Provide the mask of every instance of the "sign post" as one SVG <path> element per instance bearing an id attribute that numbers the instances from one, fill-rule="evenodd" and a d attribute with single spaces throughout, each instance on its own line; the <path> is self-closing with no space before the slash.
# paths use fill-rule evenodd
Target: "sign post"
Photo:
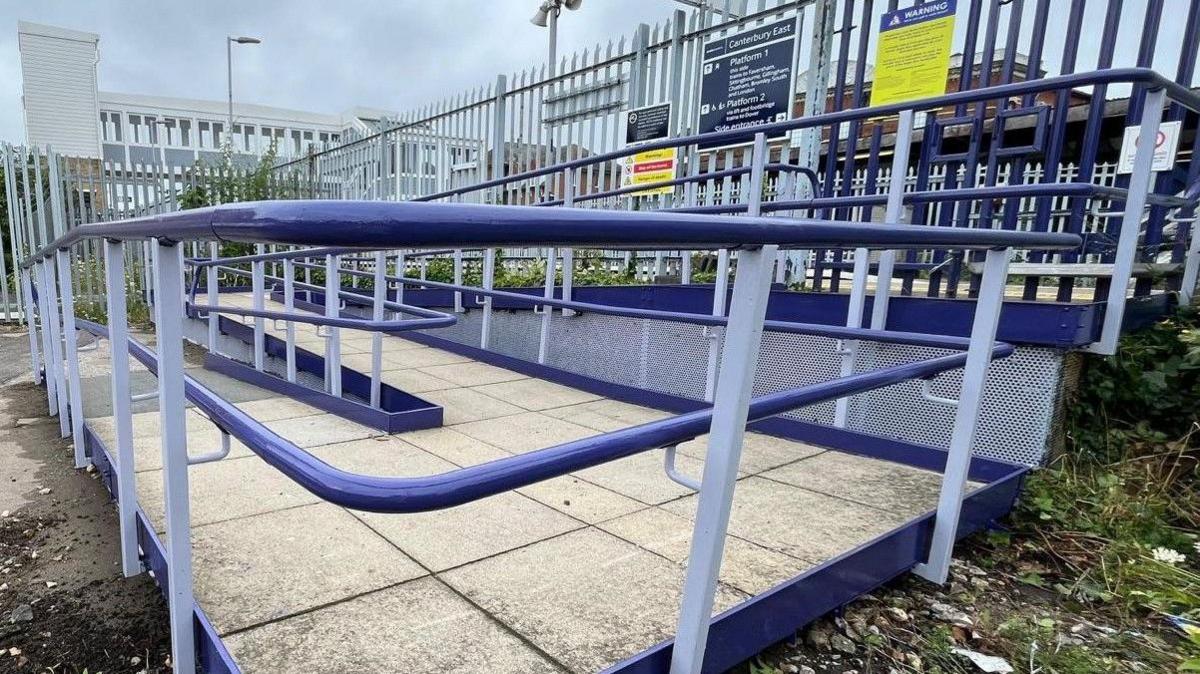
<path id="1" fill-rule="evenodd" d="M 732 35 L 714 39 L 705 45 L 703 54 L 698 133 L 706 133 L 753 127 L 790 119 L 794 98 L 794 69 L 797 45 L 797 18 L 788 19 L 752 28 Z M 788 132 L 770 134 L 769 139 L 784 138 Z M 714 147 L 701 145 L 702 150 Z"/>

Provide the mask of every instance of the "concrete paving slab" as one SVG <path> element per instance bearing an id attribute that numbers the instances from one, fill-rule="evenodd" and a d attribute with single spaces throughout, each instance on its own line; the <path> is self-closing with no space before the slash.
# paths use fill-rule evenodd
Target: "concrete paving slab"
<path id="1" fill-rule="evenodd" d="M 895 463 L 861 457 L 841 452 L 828 452 L 766 472 L 763 476 L 813 491 L 841 498 L 888 511 L 915 517 L 936 508 L 942 479 L 941 474 Z M 983 485 L 972 483 L 967 486 L 971 490 Z"/>
<path id="2" fill-rule="evenodd" d="M 397 437 L 387 436 L 378 437 L 320 446 L 309 449 L 313 455 L 334 466 L 355 473 L 379 476 L 424 476 L 442 473 L 456 469 L 455 465 L 423 450 Z"/>
<path id="3" fill-rule="evenodd" d="M 811 567 L 811 563 L 758 545 L 733 536 L 727 536 L 720 578 L 727 584 L 749 594 L 759 594 Z M 689 555 L 693 532 L 693 521 L 657 507 L 651 507 L 599 524 L 599 528 L 671 560 L 685 568 Z"/>
<path id="4" fill-rule="evenodd" d="M 382 355 L 388 362 L 402 368 L 423 368 L 470 362 L 469 358 L 448 351 L 427 347 L 386 352 Z M 429 373 L 438 376 L 436 372 Z"/>
<path id="5" fill-rule="evenodd" d="M 521 488 L 518 492 L 571 516 L 591 524 L 600 522 L 629 513 L 644 507 L 641 503 L 620 494 L 588 482 L 576 476 L 566 475 Z"/>
<path id="6" fill-rule="evenodd" d="M 161 435 L 160 415 L 158 411 L 136 413 L 131 415 L 133 438 L 156 437 Z M 115 422 L 112 416 L 87 417 L 86 421 L 96 435 L 110 448 L 114 447 L 115 437 Z M 200 431 L 214 427 L 212 423 L 193 408 L 186 410 L 185 417 L 188 432 Z"/>
<path id="7" fill-rule="evenodd" d="M 160 471 L 162 466 L 161 438 L 157 436 L 135 437 L 133 444 L 135 472 Z M 221 445 L 221 432 L 210 424 L 208 428 L 187 432 L 187 443 L 189 455 L 196 456 L 217 451 Z M 229 460 L 253 455 L 252 451 L 238 440 L 231 438 Z M 110 452 L 115 454 L 115 444 L 106 444 Z M 114 462 L 118 458 L 114 454 Z"/>
<path id="8" fill-rule="evenodd" d="M 398 370 L 382 371 L 381 378 L 383 382 L 410 394 L 419 395 L 426 392 L 458 388 L 455 384 L 446 381 L 417 369 L 396 369 Z M 364 372 L 370 372 L 369 366 Z"/>
<path id="9" fill-rule="evenodd" d="M 476 465 L 508 456 L 510 453 L 451 428 L 443 427 L 404 433 L 402 437 L 406 441 L 428 452 L 459 466 Z"/>
<path id="10" fill-rule="evenodd" d="M 349 368 L 369 376 L 372 371 L 373 363 L 373 356 L 368 347 L 365 353 L 353 353 L 344 355 L 342 359 L 342 365 Z M 381 371 L 400 370 L 402 367 L 399 363 L 381 358 Z"/>
<path id="11" fill-rule="evenodd" d="M 526 379 L 526 375 L 487 364 L 473 361 L 465 361 L 456 363 L 421 366 L 422 371 L 464 387 L 475 386 Z M 399 356 L 406 357 L 411 351 L 398 353 Z"/>
<path id="12" fill-rule="evenodd" d="M 443 407 L 443 426 L 453 426 L 470 422 L 516 414 L 523 412 L 521 408 L 470 389 L 458 388 L 452 389 L 427 391 L 421 394 L 422 398 Z"/>
<path id="13" fill-rule="evenodd" d="M 552 537 L 582 527 L 582 523 L 525 496 L 509 492 L 457 507 L 433 512 L 398 515 L 355 512 L 357 516 L 411 557 L 433 571 L 441 571 Z"/>
<path id="14" fill-rule="evenodd" d="M 198 599 L 220 634 L 231 632 L 426 575 L 422 568 L 342 508 L 324 503 L 252 516 L 193 528 L 195 586 Z"/>
<path id="15" fill-rule="evenodd" d="M 434 578 L 423 578 L 234 635 L 224 640 L 245 674 L 276 674 L 287 671 L 308 674 L 345 674 L 353 672 L 436 672 L 444 674 L 558 674 L 562 669 Z"/>
<path id="16" fill-rule="evenodd" d="M 315 415 L 264 422 L 264 426 L 300 447 L 310 447 L 365 438 L 383 434 L 382 431 L 364 426 L 332 414 L 325 413 Z"/>
<path id="17" fill-rule="evenodd" d="M 293 399 L 286 397 L 276 397 L 252 401 L 237 404 L 236 406 L 258 421 L 263 422 L 322 414 L 322 410 Z"/>
<path id="18" fill-rule="evenodd" d="M 601 399 L 601 396 L 538 379 L 527 378 L 523 379 L 471 387 L 475 390 L 519 406 L 528 410 L 537 411 L 563 407 Z"/>
<path id="19" fill-rule="evenodd" d="M 512 453 L 524 453 L 599 434 L 594 430 L 535 412 L 525 412 L 512 415 L 461 424 L 456 426 L 455 430 L 493 445 Z"/>
<path id="20" fill-rule="evenodd" d="M 678 565 L 595 528 L 584 529 L 441 574 L 443 579 L 473 601 L 575 672 L 595 672 L 674 635 L 684 573 Z M 745 595 L 724 586 L 719 586 L 714 609 L 721 611 L 741 601 Z"/>
<path id="21" fill-rule="evenodd" d="M 749 432 L 744 435 L 743 449 L 739 466 L 742 471 L 749 473 L 757 473 L 822 453 L 824 449 L 796 441 L 779 438 L 760 433 Z M 680 453 L 700 459 L 706 456 L 709 436 L 706 434 L 679 446 Z"/>
<path id="22" fill-rule="evenodd" d="M 690 489 L 675 482 L 666 476 L 663 465 L 664 452 L 660 450 L 650 450 L 640 454 L 579 471 L 578 475 L 588 481 L 635 499 L 648 505 L 657 505 L 693 493 Z M 703 461 L 684 455 L 676 455 L 676 469 L 698 479 L 703 474 Z"/>
<path id="23" fill-rule="evenodd" d="M 849 550 L 904 523 L 908 518 L 902 514 L 887 512 L 759 477 L 750 477 L 739 481 L 735 493 L 729 529 L 735 536 L 798 558 L 819 563 Z M 663 505 L 664 509 L 690 519 L 694 517 L 696 499 L 695 495 Z"/>
<path id="24" fill-rule="evenodd" d="M 320 499 L 301 487 L 274 468 L 256 457 L 247 457 L 194 466 L 189 471 L 191 514 L 192 526 L 241 518 L 256 514 L 316 503 Z M 139 502 L 157 530 L 162 531 L 164 520 L 163 486 L 160 472 L 147 472 L 138 474 L 137 489 Z"/>
<path id="25" fill-rule="evenodd" d="M 663 411 L 608 399 L 601 399 L 595 401 L 552 409 L 544 410 L 543 414 L 564 420 L 599 431 L 612 431 L 669 417 L 671 414 Z"/>

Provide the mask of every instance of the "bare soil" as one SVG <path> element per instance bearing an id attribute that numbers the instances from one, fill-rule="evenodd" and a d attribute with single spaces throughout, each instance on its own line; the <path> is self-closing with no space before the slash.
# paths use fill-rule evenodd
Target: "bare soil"
<path id="1" fill-rule="evenodd" d="M 70 442 L 60 438 L 58 420 L 46 417 L 46 391 L 24 378 L 0 383 L 0 505 L 11 509 L 0 512 L 0 673 L 107 674 L 168 672 L 170 648 L 166 604 L 149 574 L 126 579 L 121 575 L 116 508 L 96 473 L 74 469 Z M 0 334 L 0 363 L 28 363 L 27 341 L 9 329 Z"/>

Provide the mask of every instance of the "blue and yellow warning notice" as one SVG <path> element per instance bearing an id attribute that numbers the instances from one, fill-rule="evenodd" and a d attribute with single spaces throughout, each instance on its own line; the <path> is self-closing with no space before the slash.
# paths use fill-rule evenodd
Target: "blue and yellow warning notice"
<path id="1" fill-rule="evenodd" d="M 883 105 L 942 95 L 946 92 L 957 0 L 938 0 L 913 7 L 882 14 L 871 97 L 871 105 Z"/>

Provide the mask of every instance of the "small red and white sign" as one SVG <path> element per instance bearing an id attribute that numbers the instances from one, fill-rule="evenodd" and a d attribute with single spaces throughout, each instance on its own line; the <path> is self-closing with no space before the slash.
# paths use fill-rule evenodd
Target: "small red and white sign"
<path id="1" fill-rule="evenodd" d="M 1155 148 L 1151 170 L 1155 172 L 1172 170 L 1175 165 L 1182 124 L 1181 120 L 1161 124 L 1155 141 Z M 1120 153 L 1118 165 L 1118 174 L 1129 174 L 1133 172 L 1134 162 L 1138 146 L 1141 141 L 1138 126 L 1126 127 Z"/>

